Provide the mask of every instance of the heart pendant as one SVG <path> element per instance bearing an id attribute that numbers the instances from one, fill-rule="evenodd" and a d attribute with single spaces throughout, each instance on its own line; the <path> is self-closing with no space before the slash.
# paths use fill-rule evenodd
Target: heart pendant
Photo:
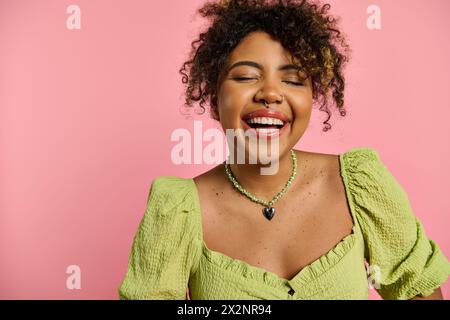
<path id="1" fill-rule="evenodd" d="M 275 208 L 271 207 L 266 207 L 263 209 L 263 213 L 265 217 L 269 220 L 271 220 L 273 217 L 275 213 Z"/>

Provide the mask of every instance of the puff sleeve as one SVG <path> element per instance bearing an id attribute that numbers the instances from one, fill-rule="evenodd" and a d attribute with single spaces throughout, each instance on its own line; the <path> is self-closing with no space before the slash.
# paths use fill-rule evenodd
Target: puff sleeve
<path id="1" fill-rule="evenodd" d="M 135 234 L 128 262 L 128 268 L 125 276 L 118 290 L 120 299 L 185 300 L 189 277 L 190 273 L 195 270 L 199 256 L 198 229 L 193 208 L 192 193 L 186 180 L 175 177 L 158 177 L 152 182 L 147 202 L 147 207 Z"/>
<path id="2" fill-rule="evenodd" d="M 410 299 L 418 295 L 427 296 L 445 282 L 450 272 L 450 265 L 446 257 L 435 242 L 427 237 L 424 227 L 421 222 L 414 214 L 411 208 L 407 194 L 399 183 L 383 163 L 377 151 L 370 148 L 361 147 L 352 149 L 345 154 L 346 171 L 348 176 L 350 192 L 353 198 L 356 217 L 363 234 L 365 245 L 365 257 L 370 267 L 377 266 L 379 271 L 378 279 L 379 286 L 375 288 L 383 299 Z"/>

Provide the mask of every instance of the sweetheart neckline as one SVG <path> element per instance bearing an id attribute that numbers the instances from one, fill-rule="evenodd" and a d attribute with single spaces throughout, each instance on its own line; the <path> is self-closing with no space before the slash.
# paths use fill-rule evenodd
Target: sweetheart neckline
<path id="1" fill-rule="evenodd" d="M 219 265 L 221 260 L 238 267 L 252 270 L 262 275 L 266 275 L 276 282 L 289 283 L 300 281 L 302 275 L 312 270 L 323 261 L 329 259 L 333 254 L 341 260 L 353 247 L 356 234 L 358 229 L 354 209 L 349 200 L 349 189 L 343 159 L 343 154 L 339 154 L 339 167 L 340 175 L 343 181 L 346 196 L 353 222 L 351 233 L 342 238 L 339 242 L 324 254 L 299 270 L 291 279 L 284 278 L 273 272 L 246 262 L 240 259 L 234 258 L 224 253 L 210 249 L 204 241 L 202 220 L 201 213 L 201 208 L 199 194 L 197 186 L 193 178 L 189 179 L 192 185 L 192 188 L 195 195 L 195 206 L 197 213 L 197 219 L 200 226 L 200 240 L 202 244 L 202 254 Z"/>

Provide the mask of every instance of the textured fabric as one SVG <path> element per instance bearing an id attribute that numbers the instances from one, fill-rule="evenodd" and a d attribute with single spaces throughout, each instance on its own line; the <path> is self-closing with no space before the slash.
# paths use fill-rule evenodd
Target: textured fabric
<path id="1" fill-rule="evenodd" d="M 196 185 L 193 180 L 174 177 L 159 177 L 153 180 L 148 199 L 147 208 L 136 233 L 129 258 L 127 273 L 118 290 L 120 299 L 186 299 L 186 288 L 189 287 L 190 299 L 283 299 L 287 300 L 306 299 L 368 299 L 368 279 L 366 264 L 376 273 L 370 276 L 370 282 L 379 281 L 378 293 L 385 299 L 409 299 L 417 295 L 428 296 L 446 280 L 450 272 L 450 264 L 436 243 L 427 237 L 423 226 L 412 211 L 406 193 L 380 159 L 378 152 L 371 148 L 359 147 L 339 155 L 340 170 L 354 224 L 352 232 L 328 252 L 304 268 L 291 279 L 284 279 L 273 273 L 208 248 L 203 240 L 200 206 Z"/>

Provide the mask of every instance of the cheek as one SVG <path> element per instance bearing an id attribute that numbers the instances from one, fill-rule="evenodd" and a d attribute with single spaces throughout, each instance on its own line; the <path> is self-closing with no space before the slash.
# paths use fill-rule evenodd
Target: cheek
<path id="1" fill-rule="evenodd" d="M 217 101 L 219 114 L 222 119 L 228 118 L 232 119 L 238 117 L 243 109 L 251 98 L 251 93 L 241 89 L 235 87 L 225 82 L 220 88 Z"/>
<path id="2" fill-rule="evenodd" d="M 300 95 L 295 95 L 291 102 L 291 107 L 293 111 L 294 121 L 291 129 L 294 139 L 300 139 L 308 128 L 312 112 L 312 108 L 313 102 L 312 94 L 304 93 Z"/>
<path id="3" fill-rule="evenodd" d="M 219 95 L 219 100 L 218 104 L 224 108 L 231 109 L 235 109 L 241 107 L 241 104 L 245 102 L 246 100 L 246 95 L 244 90 L 238 88 L 226 82 L 222 85 Z"/>
<path id="4" fill-rule="evenodd" d="M 291 100 L 291 104 L 296 122 L 307 123 L 309 120 L 312 112 L 312 108 L 313 102 L 312 94 L 305 94 L 301 95 L 297 95 L 293 96 Z"/>

